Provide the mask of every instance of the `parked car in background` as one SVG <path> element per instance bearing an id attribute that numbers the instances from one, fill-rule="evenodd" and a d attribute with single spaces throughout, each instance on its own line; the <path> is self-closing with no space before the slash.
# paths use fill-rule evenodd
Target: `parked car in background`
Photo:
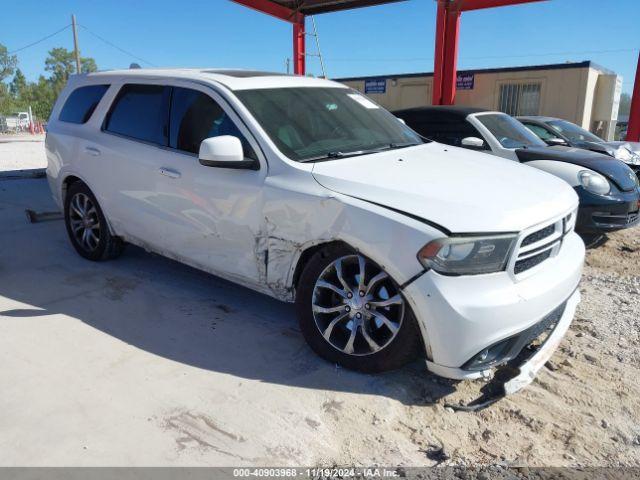
<path id="1" fill-rule="evenodd" d="M 7 124 L 6 117 L 0 115 L 0 133 L 8 133 L 9 131 L 8 125 Z"/>
<path id="2" fill-rule="evenodd" d="M 419 134 L 442 143 L 488 153 L 537 168 L 562 178 L 574 188 L 580 199 L 580 209 L 576 229 L 582 233 L 599 233 L 632 227 L 640 223 L 639 203 L 640 191 L 637 175 L 624 163 L 611 157 L 593 152 L 569 147 L 550 147 L 516 119 L 503 113 L 479 109 L 459 107 L 422 107 L 395 112 L 396 116 L 402 119 Z"/>
<path id="3" fill-rule="evenodd" d="M 517 164 L 423 140 L 397 118 L 356 91 L 338 83 L 320 79 L 245 71 L 217 70 L 149 70 L 144 69 L 73 76 L 53 107 L 46 136 L 47 173 L 54 198 L 63 211 L 70 242 L 80 255 L 93 261 L 116 257 L 127 241 L 296 305 L 301 329 L 309 345 L 323 358 L 352 369 L 373 372 L 396 368 L 420 354 L 434 373 L 456 379 L 486 377 L 494 367 L 510 362 L 510 372 L 520 372 L 504 386 L 510 392 L 528 383 L 557 346 L 570 323 L 579 299 L 578 285 L 584 257 L 584 243 L 573 231 L 578 201 L 574 191 L 557 178 Z M 531 349 L 541 334 L 547 341 Z"/>
<path id="4" fill-rule="evenodd" d="M 569 146 L 593 151 L 611 156 L 629 165 L 637 174 L 640 170 L 640 143 L 636 142 L 615 141 L 609 142 L 575 124 L 558 118 L 537 116 L 516 117 L 520 121 L 549 146 Z"/>
<path id="5" fill-rule="evenodd" d="M 18 132 L 23 131 L 29 128 L 29 114 L 26 112 L 17 112 L 7 116 L 6 118 L 7 126 L 10 131 Z"/>

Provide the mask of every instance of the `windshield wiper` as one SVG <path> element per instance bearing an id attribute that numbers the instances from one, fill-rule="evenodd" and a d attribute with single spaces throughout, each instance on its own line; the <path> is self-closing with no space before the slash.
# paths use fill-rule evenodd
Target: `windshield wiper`
<path id="1" fill-rule="evenodd" d="M 378 153 L 389 150 L 405 148 L 421 144 L 412 143 L 406 142 L 408 143 L 391 143 L 385 146 L 373 149 L 361 150 L 347 152 L 337 151 L 329 152 L 326 154 L 301 160 L 300 161 L 301 163 L 305 163 L 317 161 L 338 159 L 358 156 L 376 153 Z"/>

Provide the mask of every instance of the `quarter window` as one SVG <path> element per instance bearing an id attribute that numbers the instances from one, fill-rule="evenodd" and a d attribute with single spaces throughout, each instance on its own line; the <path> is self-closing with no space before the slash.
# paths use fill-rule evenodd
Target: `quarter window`
<path id="1" fill-rule="evenodd" d="M 512 84 L 501 84 L 500 89 L 499 110 L 510 115 L 515 116 L 538 115 L 540 106 L 541 87 L 540 83 L 516 83 Z"/>
<path id="2" fill-rule="evenodd" d="M 79 124 L 83 124 L 88 121 L 105 93 L 110 85 L 91 85 L 82 87 L 76 89 L 70 94 L 62 108 L 59 117 L 60 121 Z"/>
<path id="3" fill-rule="evenodd" d="M 256 154 L 231 118 L 225 112 L 210 96 L 196 90 L 174 87 L 172 96 L 170 120 L 170 137 L 169 146 L 182 151 L 197 154 L 202 141 L 207 138 L 225 135 L 235 136 L 241 140 L 246 158 L 257 159 Z"/>
<path id="4" fill-rule="evenodd" d="M 167 146 L 168 128 L 168 107 L 171 88 L 157 85 L 128 84 L 123 86 L 118 95 L 105 122 L 105 130 L 114 133 L 163 146 Z"/>

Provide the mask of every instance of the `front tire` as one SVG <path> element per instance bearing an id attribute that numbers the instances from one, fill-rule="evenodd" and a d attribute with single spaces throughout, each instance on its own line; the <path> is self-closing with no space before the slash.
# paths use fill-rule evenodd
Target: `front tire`
<path id="1" fill-rule="evenodd" d="M 124 246 L 120 238 L 111 235 L 106 219 L 94 195 L 85 183 L 75 182 L 69 186 L 65 199 L 64 209 L 66 229 L 71 242 L 78 254 L 91 261 L 100 261 L 115 258 L 121 254 Z"/>
<path id="2" fill-rule="evenodd" d="M 301 330 L 307 342 L 318 355 L 329 361 L 350 369 L 368 373 L 374 373 L 397 369 L 414 359 L 421 346 L 420 333 L 413 315 L 396 282 L 376 263 L 345 246 L 328 246 L 316 253 L 306 265 L 298 282 L 296 305 Z"/>

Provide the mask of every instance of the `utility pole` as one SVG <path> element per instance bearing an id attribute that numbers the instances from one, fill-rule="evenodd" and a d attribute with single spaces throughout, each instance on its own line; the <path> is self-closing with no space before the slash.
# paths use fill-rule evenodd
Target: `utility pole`
<path id="1" fill-rule="evenodd" d="M 78 46 L 78 41 L 75 15 L 72 14 L 71 18 L 72 20 L 72 26 L 74 45 L 74 50 L 76 65 L 76 73 L 79 74 L 81 73 L 81 64 L 79 51 Z"/>
<path id="2" fill-rule="evenodd" d="M 286 66 L 286 72 L 288 76 L 290 73 L 290 58 L 286 58 L 285 64 Z"/>

